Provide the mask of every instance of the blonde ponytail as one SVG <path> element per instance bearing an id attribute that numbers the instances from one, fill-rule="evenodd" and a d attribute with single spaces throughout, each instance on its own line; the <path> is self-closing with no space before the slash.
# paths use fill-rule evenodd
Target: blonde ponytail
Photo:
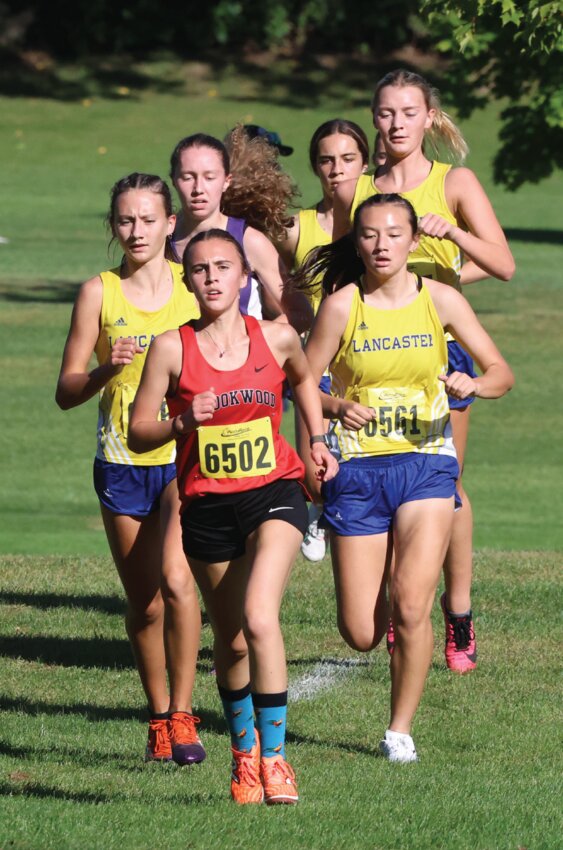
<path id="1" fill-rule="evenodd" d="M 447 113 L 443 111 L 438 102 L 435 115 L 430 129 L 426 131 L 425 138 L 429 142 L 435 153 L 437 158 L 445 158 L 455 164 L 463 164 L 469 152 L 469 148 L 459 128 Z"/>

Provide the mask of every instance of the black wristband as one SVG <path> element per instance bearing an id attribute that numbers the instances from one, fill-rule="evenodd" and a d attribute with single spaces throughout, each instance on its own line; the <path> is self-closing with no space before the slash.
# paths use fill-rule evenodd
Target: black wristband
<path id="1" fill-rule="evenodd" d="M 329 439 L 327 433 L 319 435 L 314 435 L 310 437 L 310 447 L 312 448 L 315 443 L 323 443 L 327 447 L 329 447 Z"/>

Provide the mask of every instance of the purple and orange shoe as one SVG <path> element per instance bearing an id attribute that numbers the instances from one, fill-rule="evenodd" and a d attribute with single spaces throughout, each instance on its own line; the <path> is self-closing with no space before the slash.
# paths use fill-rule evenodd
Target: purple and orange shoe
<path id="1" fill-rule="evenodd" d="M 446 633 L 444 654 L 447 666 L 450 670 L 462 674 L 474 670 L 476 666 L 477 654 L 475 635 L 471 612 L 466 616 L 457 616 L 448 611 L 446 604 L 446 593 L 441 595 L 441 605 L 444 617 Z"/>
<path id="2" fill-rule="evenodd" d="M 189 765 L 203 762 L 206 757 L 206 753 L 196 730 L 196 725 L 200 723 L 200 719 L 184 711 L 176 711 L 170 713 L 170 732 L 171 754 L 174 761 L 180 765 Z"/>

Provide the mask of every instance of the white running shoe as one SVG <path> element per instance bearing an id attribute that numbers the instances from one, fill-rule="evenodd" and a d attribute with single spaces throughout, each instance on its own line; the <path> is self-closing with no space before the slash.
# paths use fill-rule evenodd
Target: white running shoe
<path id="1" fill-rule="evenodd" d="M 320 561 L 325 557 L 326 551 L 326 533 L 324 529 L 318 527 L 318 522 L 321 512 L 321 508 L 312 503 L 309 509 L 309 525 L 301 546 L 301 552 L 306 559 L 312 562 L 316 562 Z"/>
<path id="2" fill-rule="evenodd" d="M 384 739 L 380 742 L 379 747 L 380 751 L 385 758 L 392 762 L 402 763 L 406 763 L 418 761 L 418 758 L 413 740 L 410 735 L 393 731 L 388 729 L 385 733 Z"/>

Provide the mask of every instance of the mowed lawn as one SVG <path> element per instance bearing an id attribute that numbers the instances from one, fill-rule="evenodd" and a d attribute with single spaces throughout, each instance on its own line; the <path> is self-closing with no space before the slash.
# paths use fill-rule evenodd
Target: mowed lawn
<path id="1" fill-rule="evenodd" d="M 560 726 L 557 622 L 560 559 L 557 555 L 489 552 L 477 556 L 478 579 L 475 588 L 480 660 L 476 674 L 462 678 L 446 671 L 441 650 L 443 627 L 436 611 L 436 651 L 414 732 L 421 761 L 415 765 L 391 765 L 377 756 L 377 744 L 386 726 L 389 694 L 388 656 L 383 646 L 364 658 L 346 648 L 336 634 L 330 565 L 298 563 L 282 609 L 290 673 L 288 754 L 300 780 L 301 803 L 294 808 L 235 807 L 229 800 L 230 753 L 210 662 L 210 628 L 204 627 L 195 701 L 208 758 L 202 765 L 184 769 L 142 764 L 146 732 L 140 689 L 123 629 L 121 596 L 109 558 L 3 557 L 1 646 L 3 656 L 0 749 L 0 846 L 23 848 L 201 848 L 248 847 L 385 850 L 432 850 L 456 847 L 465 850 L 554 850 L 561 837 Z"/>
<path id="2" fill-rule="evenodd" d="M 435 659 L 414 731 L 421 763 L 396 769 L 375 756 L 386 723 L 389 691 L 388 660 L 384 648 L 364 658 L 349 651 L 336 632 L 329 558 L 317 566 L 298 562 L 283 609 L 293 698 L 290 710 L 289 754 L 298 774 L 303 799 L 297 809 L 235 808 L 228 801 L 229 751 L 210 663 L 210 631 L 206 626 L 195 695 L 209 760 L 198 768 L 175 770 L 141 763 L 145 736 L 142 696 L 122 626 L 123 600 L 107 549 L 91 481 L 96 416 L 95 401 L 64 415 L 53 403 L 54 387 L 72 304 L 79 282 L 110 266 L 103 223 L 111 183 L 134 169 L 166 174 L 170 151 L 179 137 L 199 130 L 222 136 L 239 119 L 276 129 L 297 152 L 283 162 L 301 186 L 305 205 L 318 199 L 317 184 L 307 165 L 307 143 L 318 123 L 340 114 L 358 121 L 370 134 L 369 89 L 350 79 L 349 98 L 341 86 L 311 80 L 307 99 L 291 79 L 271 77 L 266 100 L 264 81 L 227 74 L 218 79 L 188 68 L 165 85 L 168 69 L 160 68 L 162 85 L 136 89 L 116 82 L 114 91 L 63 100 L 2 98 L 0 237 L 0 314 L 1 332 L 0 625 L 2 730 L 0 734 L 0 847 L 35 848 L 276 847 L 487 850 L 553 848 L 560 845 L 560 713 L 557 689 L 563 503 L 559 427 L 563 412 L 559 371 L 562 355 L 561 232 L 557 217 L 560 176 L 510 195 L 491 184 L 490 167 L 497 126 L 494 109 L 480 114 L 463 126 L 473 150 L 468 164 L 478 172 L 509 235 L 519 270 L 511 283 L 486 282 L 465 291 L 516 372 L 516 386 L 508 398 L 475 404 L 465 480 L 475 511 L 476 578 L 474 600 L 481 662 L 475 675 L 458 679 L 446 671 L 441 653 L 442 627 L 437 611 Z"/>

